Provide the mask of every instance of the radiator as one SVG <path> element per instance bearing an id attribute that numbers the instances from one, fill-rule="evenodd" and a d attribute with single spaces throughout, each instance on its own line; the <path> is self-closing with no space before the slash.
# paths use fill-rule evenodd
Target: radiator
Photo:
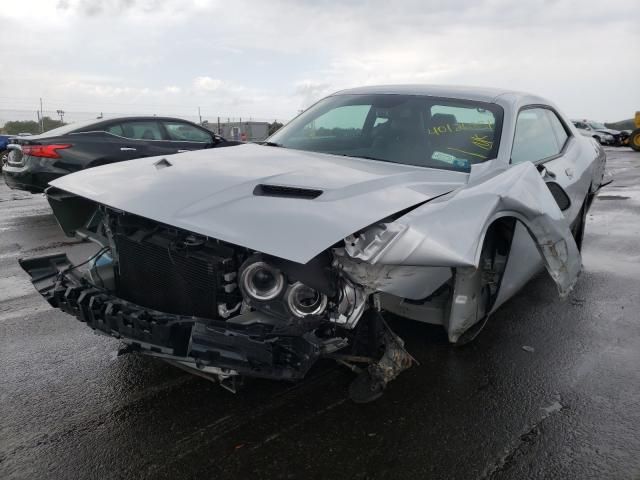
<path id="1" fill-rule="evenodd" d="M 230 259 L 214 255 L 205 249 L 176 249 L 171 239 L 157 235 L 142 239 L 133 238 L 122 234 L 116 234 L 115 241 L 118 255 L 119 267 L 117 287 L 119 296 L 144 307 L 168 313 L 209 318 L 217 318 L 217 304 L 228 300 L 228 295 L 224 290 L 224 274 L 230 271 Z"/>

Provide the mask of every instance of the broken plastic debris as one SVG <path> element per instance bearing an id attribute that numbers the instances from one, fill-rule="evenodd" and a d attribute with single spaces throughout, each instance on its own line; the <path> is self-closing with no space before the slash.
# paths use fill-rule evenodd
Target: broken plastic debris
<path id="1" fill-rule="evenodd" d="M 535 349 L 532 347 L 527 345 L 523 345 L 522 348 L 524 350 L 531 353 L 535 352 Z"/>

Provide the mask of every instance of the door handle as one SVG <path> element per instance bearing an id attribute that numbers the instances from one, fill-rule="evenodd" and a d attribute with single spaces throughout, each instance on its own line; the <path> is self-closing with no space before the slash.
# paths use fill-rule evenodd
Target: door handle
<path id="1" fill-rule="evenodd" d="M 123 151 L 134 151 L 138 150 L 136 148 L 128 147 L 121 147 L 120 150 Z"/>

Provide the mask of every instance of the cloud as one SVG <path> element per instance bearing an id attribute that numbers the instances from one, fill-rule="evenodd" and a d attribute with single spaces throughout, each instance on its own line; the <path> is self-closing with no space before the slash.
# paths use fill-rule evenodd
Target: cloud
<path id="1" fill-rule="evenodd" d="M 166 7 L 168 2 L 165 0 L 74 0 L 59 0 L 57 6 L 58 10 L 75 12 L 85 16 L 95 16 L 107 14 L 121 14 L 129 10 L 138 10 L 149 14 L 161 11 Z"/>
<path id="2" fill-rule="evenodd" d="M 30 104 L 42 96 L 71 113 L 72 107 L 135 109 L 186 114 L 199 107 L 216 114 L 286 119 L 334 90 L 365 84 L 402 83 L 439 83 L 505 87 L 523 90 L 549 97 L 569 114 L 611 120 L 629 117 L 640 101 L 640 92 L 636 87 L 640 66 L 631 60 L 633 52 L 640 50 L 640 32 L 632 15 L 637 0 L 533 0 L 521 3 L 511 0 L 406 0 L 401 3 L 377 0 L 363 2 L 330 0 L 314 1 L 273 0 L 269 2 L 204 0 L 31 0 L 25 9 L 22 0 L 9 0 L 0 13 L 0 42 L 3 46 L 0 68 L 1 109 Z"/>
<path id="3" fill-rule="evenodd" d="M 222 80 L 212 78 L 208 76 L 199 76 L 194 79 L 193 84 L 195 90 L 201 92 L 213 92 L 219 89 L 223 84 Z"/>

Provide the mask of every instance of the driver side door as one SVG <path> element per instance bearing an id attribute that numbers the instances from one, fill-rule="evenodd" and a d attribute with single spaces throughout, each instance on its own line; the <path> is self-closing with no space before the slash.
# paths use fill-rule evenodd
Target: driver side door
<path id="1" fill-rule="evenodd" d="M 568 222 L 573 223 L 580 213 L 588 191 L 588 181 L 586 173 L 579 163 L 580 148 L 570 130 L 561 118 L 551 107 L 536 105 L 522 108 L 518 115 L 511 157 L 512 165 L 528 161 L 534 163 Z"/>

